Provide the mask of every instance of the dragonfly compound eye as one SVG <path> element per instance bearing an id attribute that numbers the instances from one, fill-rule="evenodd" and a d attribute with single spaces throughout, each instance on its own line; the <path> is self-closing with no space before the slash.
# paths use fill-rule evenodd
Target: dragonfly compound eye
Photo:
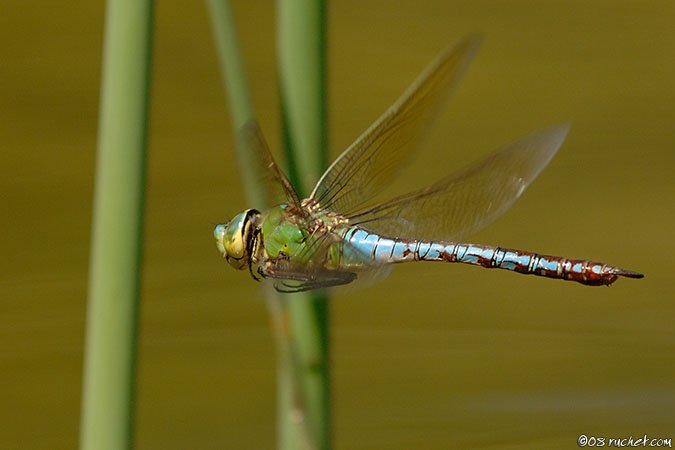
<path id="1" fill-rule="evenodd" d="M 219 224 L 215 226 L 214 233 L 214 237 L 216 240 L 216 244 L 218 249 L 221 254 L 225 255 L 226 251 L 224 245 L 225 234 L 228 223 L 224 224 Z"/>
<path id="2" fill-rule="evenodd" d="M 235 216 L 229 223 L 216 225 L 214 232 L 218 248 L 231 266 L 236 269 L 240 270 L 246 268 L 250 259 L 248 242 L 251 237 L 251 232 L 254 226 L 252 222 L 260 214 L 255 210 L 247 210 Z"/>

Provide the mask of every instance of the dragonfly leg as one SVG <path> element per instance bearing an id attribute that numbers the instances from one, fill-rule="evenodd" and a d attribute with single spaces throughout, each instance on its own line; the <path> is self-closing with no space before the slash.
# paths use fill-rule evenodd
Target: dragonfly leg
<path id="1" fill-rule="evenodd" d="M 253 261 L 256 254 L 256 250 L 258 246 L 258 242 L 259 236 L 261 232 L 261 228 L 262 227 L 258 226 L 253 229 L 252 237 L 247 241 L 246 246 L 247 246 L 246 251 L 249 256 L 248 261 L 248 266 L 249 272 L 252 277 L 255 281 L 261 281 L 261 279 L 256 276 L 253 271 Z M 264 276 L 261 271 L 259 266 L 257 271 L 264 279 Z"/>
<path id="2" fill-rule="evenodd" d="M 273 266 L 282 262 L 288 261 L 289 257 L 283 252 L 279 252 L 279 255 L 275 258 L 263 258 L 263 263 L 258 265 L 256 270 L 257 276 L 252 272 L 252 264 L 249 259 L 249 270 L 254 280 L 259 281 L 270 277 L 277 278 L 269 273 L 272 272 L 276 269 L 272 269 Z"/>

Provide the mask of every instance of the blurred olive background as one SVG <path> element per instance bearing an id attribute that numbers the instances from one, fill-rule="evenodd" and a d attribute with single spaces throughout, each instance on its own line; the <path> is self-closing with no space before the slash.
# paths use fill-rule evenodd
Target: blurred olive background
<path id="1" fill-rule="evenodd" d="M 560 153 L 510 212 L 470 240 L 567 256 L 594 259 L 645 272 L 645 280 L 621 280 L 610 288 L 597 288 L 470 267 L 435 265 L 399 266 L 385 282 L 359 289 L 336 290 L 332 299 L 335 449 L 480 448 L 486 449 L 575 448 L 577 435 L 675 437 L 675 311 L 673 223 L 675 219 L 675 30 L 673 1 L 444 1 L 339 1 L 328 5 L 331 155 L 336 155 L 389 105 L 438 51 L 465 34 L 479 32 L 485 43 L 432 138 L 399 186 L 403 189 L 423 185 L 531 131 L 565 120 L 573 121 L 571 133 Z M 273 448 L 275 444 L 275 352 L 260 288 L 246 273 L 233 272 L 217 255 L 211 228 L 246 207 L 234 158 L 233 136 L 218 70 L 206 8 L 202 2 L 157 1 L 137 406 L 137 445 L 141 449 Z M 63 449 L 77 447 L 104 5 L 100 2 L 48 2 L 5 3 L 0 19 L 0 124 L 3 209 L 0 320 L 0 448 Z M 275 60 L 275 4 L 269 1 L 235 3 L 243 51 L 261 124 L 274 148 L 279 150 L 279 118 Z"/>

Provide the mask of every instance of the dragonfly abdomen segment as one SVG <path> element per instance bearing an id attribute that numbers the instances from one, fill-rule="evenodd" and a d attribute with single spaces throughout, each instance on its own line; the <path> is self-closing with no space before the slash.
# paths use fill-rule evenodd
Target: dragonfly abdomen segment
<path id="1" fill-rule="evenodd" d="M 373 262 L 381 264 L 420 261 L 454 262 L 475 265 L 487 268 L 494 268 L 508 270 L 520 273 L 574 281 L 587 285 L 595 286 L 612 284 L 620 276 L 635 278 L 643 278 L 642 274 L 618 268 L 604 263 L 546 255 L 531 252 L 485 245 L 434 241 L 410 240 L 384 237 L 353 227 L 344 237 L 363 255 L 368 255 Z"/>

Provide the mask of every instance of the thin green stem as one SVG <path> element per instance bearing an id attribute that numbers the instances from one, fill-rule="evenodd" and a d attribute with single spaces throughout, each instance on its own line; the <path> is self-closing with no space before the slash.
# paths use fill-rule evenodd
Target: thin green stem
<path id="1" fill-rule="evenodd" d="M 279 449 L 329 449 L 329 403 L 327 303 L 323 294 L 290 296 L 268 295 L 268 304 L 278 349 L 278 415 Z M 283 106 L 284 134 L 291 178 L 299 193 L 308 193 L 310 182 L 316 181 L 325 163 L 325 124 L 324 73 L 325 69 L 324 42 L 324 10 L 321 2 L 300 2 L 293 6 L 299 10 L 288 9 L 293 2 L 280 4 L 280 59 Z M 228 96 L 235 132 L 255 118 L 240 54 L 231 6 L 229 0 L 207 0 L 211 15 L 225 89 Z M 270 206 L 258 181 L 261 177 L 254 171 L 261 166 L 251 159 L 256 156 L 247 148 L 238 145 L 237 150 L 240 169 L 249 199 L 253 204 Z M 296 63 L 302 70 L 296 72 Z M 313 41 L 309 46 L 304 40 Z"/>
<path id="2" fill-rule="evenodd" d="M 278 19 L 279 23 L 278 38 L 280 88 L 284 139 L 290 178 L 301 196 L 307 196 L 325 168 L 327 161 L 327 138 L 325 84 L 325 6 L 323 0 L 278 0 Z"/>
<path id="3" fill-rule="evenodd" d="M 140 285 L 149 88 L 151 60 L 152 0 L 108 0 L 106 14 L 102 86 L 90 273 L 80 441 L 82 449 L 120 449 L 133 447 L 134 393 L 138 305 L 140 293 Z"/>
<path id="4" fill-rule="evenodd" d="M 233 129 L 237 132 L 246 124 L 255 119 L 255 113 L 251 99 L 243 61 L 240 54 L 237 32 L 231 6 L 229 0 L 206 0 L 210 11 L 210 17 L 218 54 L 222 80 L 227 96 L 232 116 Z M 256 155 L 243 145 L 236 146 L 238 163 L 247 195 L 247 199 L 252 205 L 269 206 L 263 186 L 258 182 L 260 176 L 255 171 L 259 166 L 253 159 Z"/>
<path id="5" fill-rule="evenodd" d="M 284 141 L 291 181 L 302 196 L 307 196 L 325 167 L 327 158 L 327 133 L 325 76 L 326 72 L 325 41 L 325 5 L 323 0 L 278 0 L 278 40 L 280 88 Z M 303 419 L 310 438 L 310 448 L 330 449 L 329 309 L 325 291 L 292 296 L 288 302 L 290 334 L 297 357 L 294 361 L 295 376 L 299 381 L 301 391 Z M 282 426 L 282 437 L 286 435 L 284 450 L 296 448 L 298 443 L 289 438 L 295 425 L 292 417 L 287 417 Z"/>

